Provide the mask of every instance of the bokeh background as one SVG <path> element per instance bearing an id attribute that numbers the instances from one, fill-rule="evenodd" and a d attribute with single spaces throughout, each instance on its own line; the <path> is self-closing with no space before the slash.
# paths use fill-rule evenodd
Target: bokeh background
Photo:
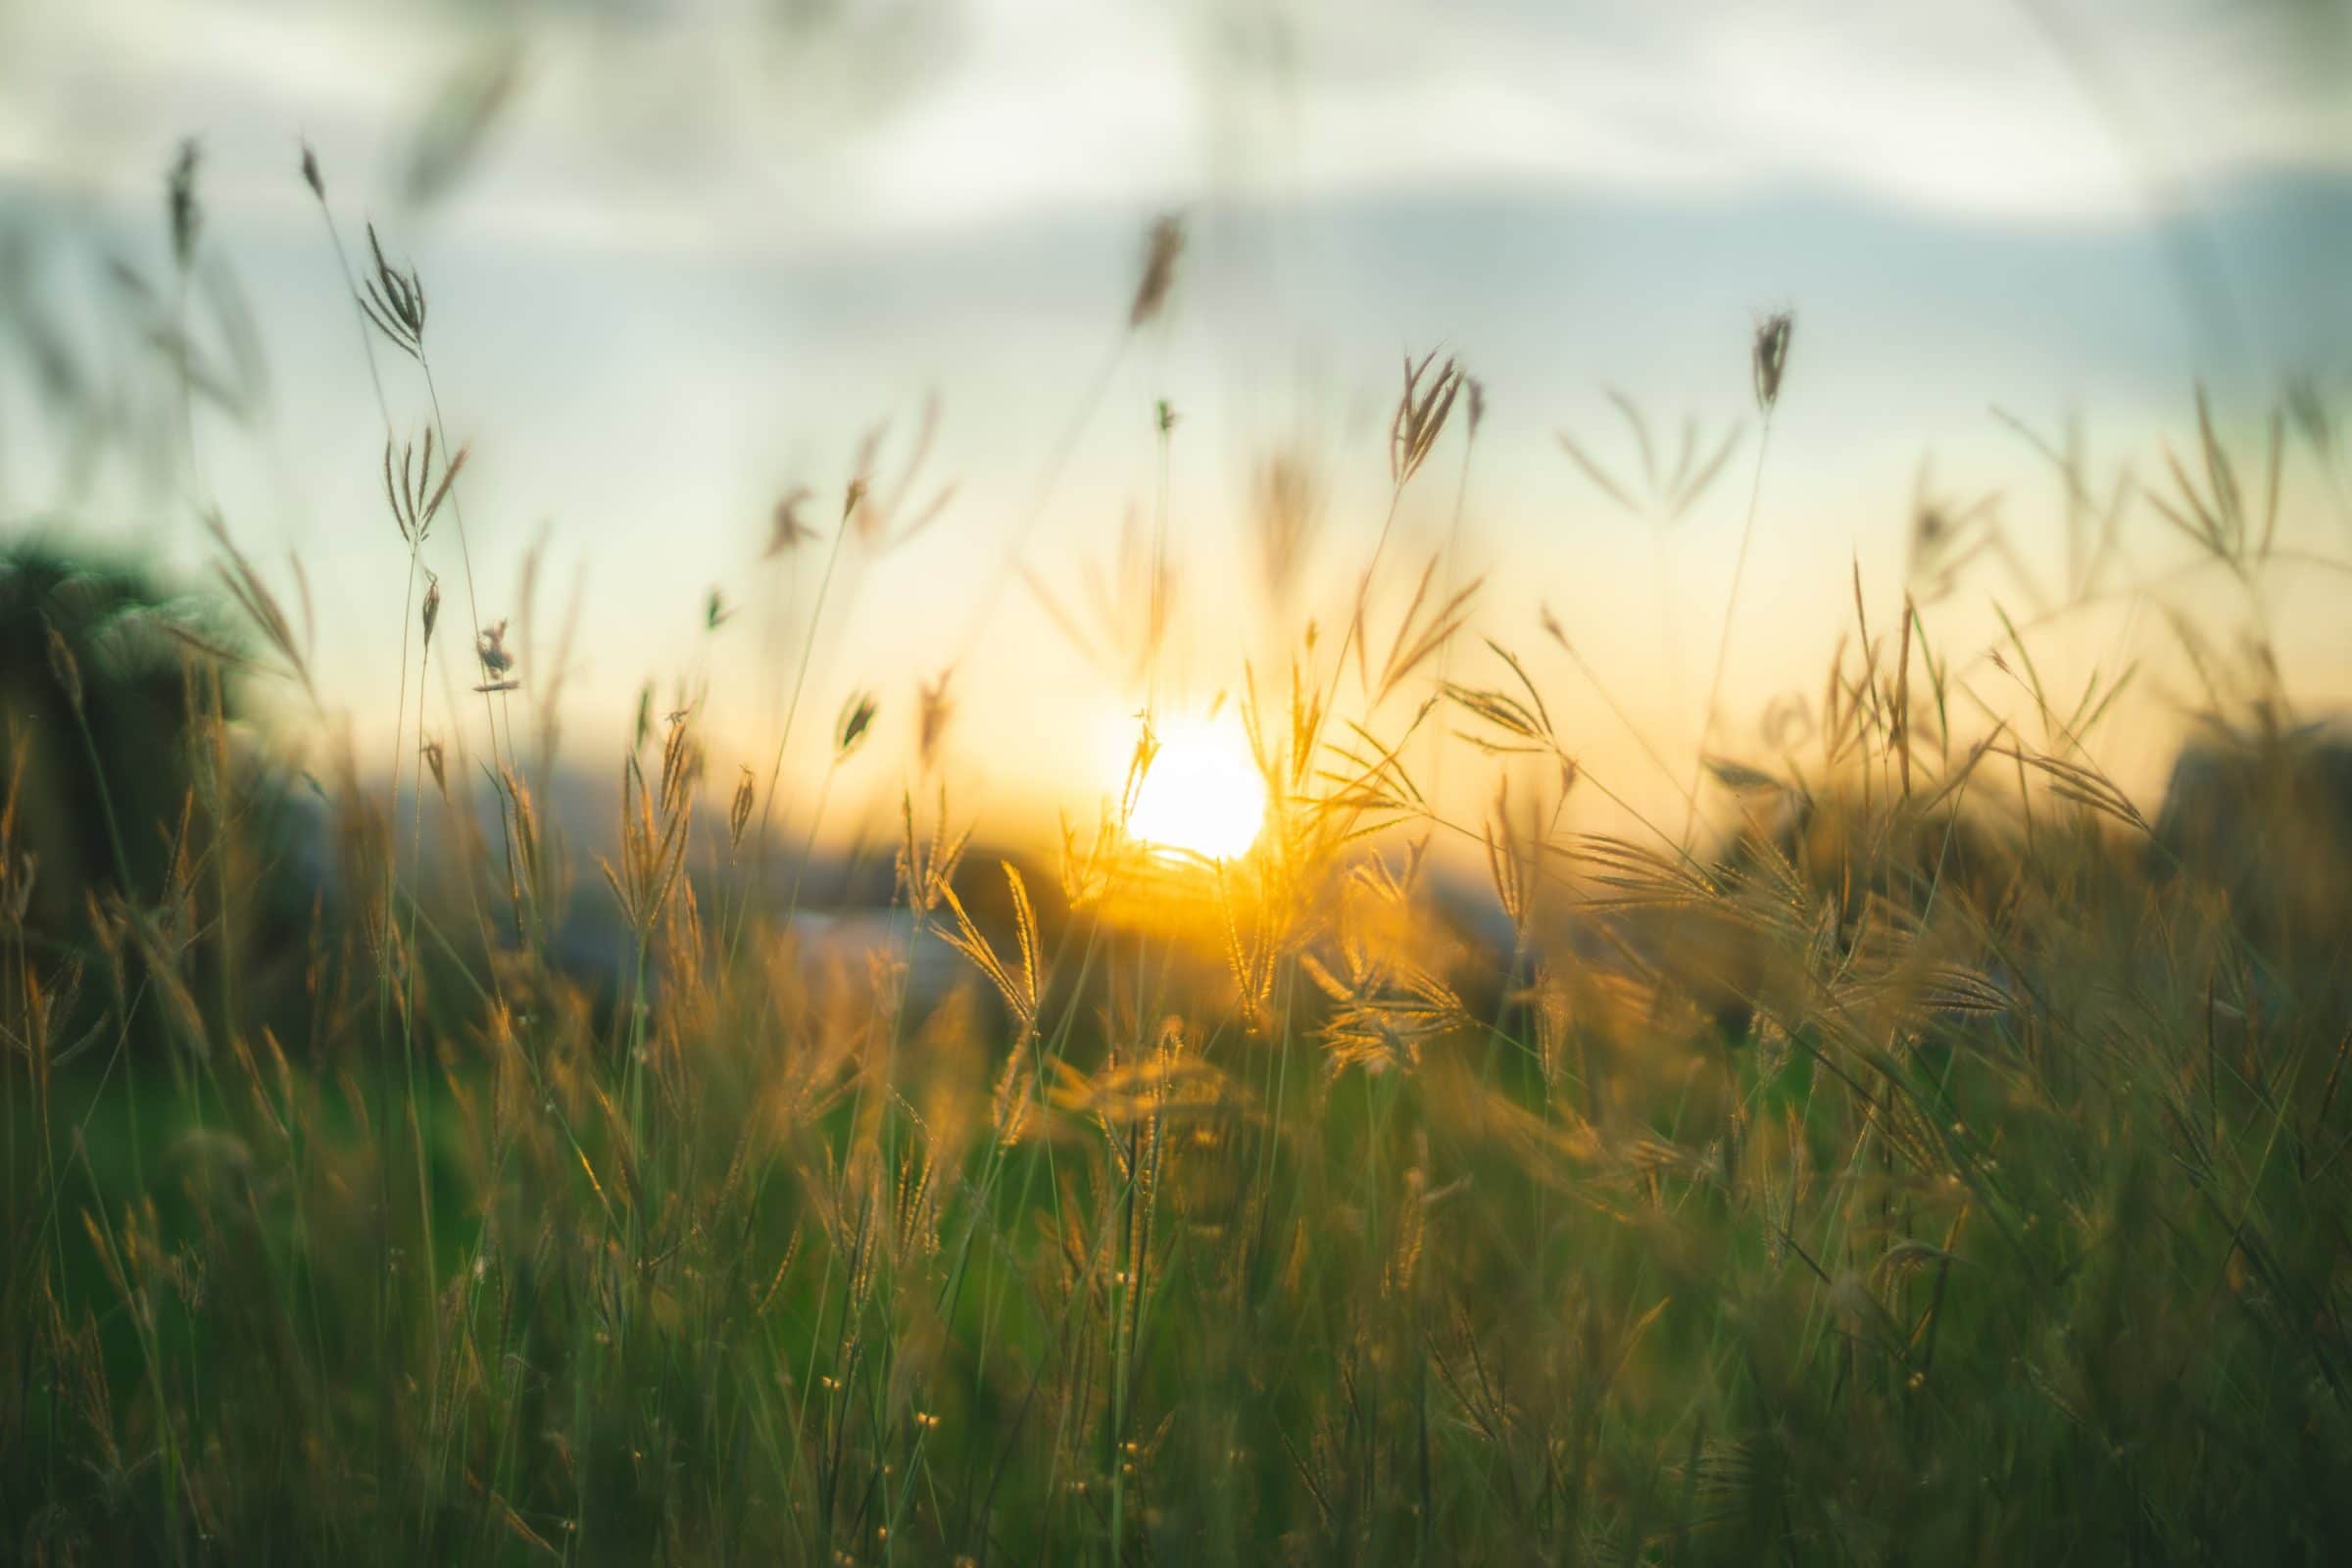
<path id="1" fill-rule="evenodd" d="M 1457 578 L 1488 577 L 1473 628 L 1526 652 L 1592 771 L 1638 804 L 1674 798 L 1618 717 L 1537 628 L 1546 605 L 1658 751 L 1691 756 L 1759 436 L 1748 341 L 1767 312 L 1798 316 L 1712 750 L 1769 756 L 1772 704 L 1813 695 L 1860 582 L 1892 621 L 1923 507 L 1989 506 L 2012 551 L 1976 558 L 1927 622 L 1961 659 L 2067 599 L 2064 480 L 2004 415 L 2057 442 L 2074 418 L 2098 486 L 2165 483 L 2164 445 L 2191 449 L 2197 379 L 2252 472 L 2272 406 L 2294 377 L 2341 393 L 2352 359 L 2352 21 L 2321 0 L 1610 6 L 1082 0 L 478 5 L 22 0 L 0 6 L 0 527 L 128 554 L 190 585 L 215 553 L 196 516 L 212 504 L 269 571 L 299 556 L 315 608 L 321 691 L 367 759 L 388 749 L 405 554 L 379 500 L 382 424 L 344 286 L 296 160 L 308 140 L 350 238 L 368 219 L 425 281 L 447 424 L 473 449 L 464 485 L 482 617 L 576 623 L 570 660 L 521 670 L 534 697 L 557 681 L 574 761 L 618 754 L 649 681 L 659 705 L 703 690 L 714 780 L 765 763 L 823 565 L 823 544 L 767 557 L 775 503 L 804 484 L 827 532 L 861 433 L 887 417 L 902 445 L 937 399 L 927 475 L 956 489 L 933 526 L 894 552 L 847 551 L 813 645 L 808 710 L 827 716 L 853 688 L 881 694 L 878 739 L 832 820 L 895 807 L 922 684 L 953 666 L 958 712 L 948 745 L 961 802 L 1012 833 L 1117 787 L 1140 699 L 1132 668 L 1064 635 L 1029 577 L 1099 645 L 1118 640 L 1120 541 L 1165 521 L 1178 587 L 1158 696 L 1165 711 L 1227 712 L 1246 666 L 1280 668 L 1307 616 L 1341 625 L 1387 504 L 1386 431 L 1401 354 L 1458 354 L 1489 405 L 1469 466 L 1452 435 L 1399 513 L 1379 590 L 1392 614 L 1462 508 Z M 2153 793 L 2196 697 L 2162 604 L 2236 622 L 2247 593 L 2135 506 L 2105 586 L 2117 596 L 2034 631 L 2042 675 L 2065 692 L 2138 661 L 2141 674 L 2099 746 L 2111 773 Z M 231 386 L 197 404 L 191 465 L 169 358 L 141 323 L 172 285 L 163 182 L 184 137 L 199 143 L 204 227 L 194 282 Z M 2341 575 L 2282 567 L 2259 586 L 2290 690 L 2307 712 L 2352 699 L 2352 637 Z M 1560 446 L 1562 430 L 1630 489 L 1642 461 L 1611 389 L 1644 412 L 1660 444 L 1744 431 L 1721 480 L 1669 527 L 1617 504 Z M 1314 531 L 1286 595 L 1262 570 L 1263 475 L 1302 474 Z M 1169 308 L 1130 341 L 1124 330 L 1150 220 L 1174 212 L 1190 240 Z M 2352 519 L 2312 470 L 2289 467 L 2280 548 L 2340 551 Z M 395 424 L 421 429 L 422 387 L 377 345 Z M 427 560 L 456 588 L 446 526 Z"/>

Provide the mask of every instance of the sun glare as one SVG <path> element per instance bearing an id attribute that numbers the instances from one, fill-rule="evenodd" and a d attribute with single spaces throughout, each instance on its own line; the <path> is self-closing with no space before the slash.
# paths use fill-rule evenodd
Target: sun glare
<path id="1" fill-rule="evenodd" d="M 1162 850 L 1192 854 L 1216 860 L 1245 855 L 1260 832 L 1267 803 L 1264 782 L 1237 726 L 1194 721 L 1174 723 L 1161 732 L 1159 749 L 1139 789 L 1128 826 L 1134 837 Z"/>

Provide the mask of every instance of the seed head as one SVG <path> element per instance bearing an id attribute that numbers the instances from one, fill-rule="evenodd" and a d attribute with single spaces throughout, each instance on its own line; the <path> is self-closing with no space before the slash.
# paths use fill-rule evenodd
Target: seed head
<path id="1" fill-rule="evenodd" d="M 421 335 L 426 319 L 426 299 L 414 265 L 404 271 L 389 261 L 371 222 L 367 230 L 374 271 L 365 280 L 360 305 L 381 333 L 404 352 L 421 361 Z"/>
<path id="2" fill-rule="evenodd" d="M 52 671 L 76 713 L 81 711 L 83 704 L 83 688 L 76 660 L 66 638 L 52 625 L 47 630 L 47 653 Z"/>
<path id="3" fill-rule="evenodd" d="M 2336 418 L 2317 378 L 2309 372 L 2299 372 L 2288 381 L 2282 399 L 2287 416 L 2296 430 L 2315 450 L 2324 455 L 2332 454 L 2336 446 Z"/>
<path id="4" fill-rule="evenodd" d="M 441 596 L 437 577 L 428 572 L 428 588 L 422 602 L 421 612 L 421 625 L 424 648 L 428 653 L 440 612 Z"/>
<path id="5" fill-rule="evenodd" d="M 1176 265 L 1184 248 L 1185 236 L 1182 220 L 1174 215 L 1164 215 L 1153 221 L 1148 233 L 1145 264 L 1131 307 L 1129 324 L 1131 330 L 1142 327 L 1161 313 L 1172 287 Z"/>
<path id="6" fill-rule="evenodd" d="M 1773 410 L 1779 395 L 1793 323 L 1793 313 L 1780 312 L 1769 317 L 1757 327 L 1752 352 L 1752 369 L 1756 396 L 1760 410 L 1768 416 Z"/>
<path id="7" fill-rule="evenodd" d="M 947 691 L 954 671 L 952 666 L 941 671 L 935 680 L 921 684 L 919 691 L 918 725 L 918 757 L 924 769 L 929 770 L 936 762 L 938 750 L 954 711 L 954 705 Z"/>
<path id="8" fill-rule="evenodd" d="M 516 662 L 514 655 L 505 646 L 509 620 L 503 619 L 477 633 L 477 657 L 484 670 L 493 677 L 503 677 L 513 670 Z"/>
<path id="9" fill-rule="evenodd" d="M 324 203 L 323 183 L 315 150 L 306 140 L 301 143 L 301 172 L 303 179 L 318 201 Z"/>
<path id="10" fill-rule="evenodd" d="M 838 721 L 835 740 L 837 760 L 846 759 L 862 741 L 869 731 L 878 711 L 877 702 L 870 693 L 860 691 L 853 694 L 844 707 Z"/>
<path id="11" fill-rule="evenodd" d="M 469 448 L 460 448 L 453 457 L 443 452 L 439 479 L 434 479 L 435 434 L 428 427 L 419 450 L 416 443 L 402 444 L 397 453 L 389 436 L 383 449 L 382 469 L 387 501 L 403 539 L 414 546 L 422 544 L 439 510 L 450 498 L 456 478 L 467 461 Z"/>
<path id="12" fill-rule="evenodd" d="M 889 420 L 875 425 L 860 439 L 853 464 L 853 476 L 845 493 L 842 522 L 853 529 L 861 543 L 877 554 L 895 549 L 938 519 L 956 489 L 951 482 L 918 502 L 915 485 L 939 430 L 939 400 L 935 392 L 926 396 L 918 421 L 895 472 L 886 477 L 880 471 L 881 455 L 890 431 Z"/>
<path id="13" fill-rule="evenodd" d="M 168 181 L 168 207 L 174 261 L 183 271 L 191 262 L 201 226 L 201 213 L 196 191 L 196 180 L 201 152 L 195 138 L 183 140 Z"/>
<path id="14" fill-rule="evenodd" d="M 446 801 L 445 758 L 442 743 L 436 738 L 428 738 L 422 744 L 420 752 L 435 780 L 437 790 Z"/>
<path id="15" fill-rule="evenodd" d="M 1445 426 L 1465 378 L 1455 360 L 1449 358 L 1423 388 L 1422 381 L 1434 361 L 1434 351 L 1416 365 L 1407 357 L 1404 363 L 1402 392 L 1391 428 L 1392 482 L 1400 487 L 1409 480 L 1426 459 Z"/>
<path id="16" fill-rule="evenodd" d="M 731 849 L 738 848 L 751 816 L 755 802 L 755 784 L 753 770 L 748 766 L 740 766 L 741 775 L 730 805 L 728 822 Z"/>
<path id="17" fill-rule="evenodd" d="M 813 493 L 804 485 L 792 489 L 776 502 L 771 514 L 770 534 L 762 559 L 772 559 L 794 550 L 801 544 L 816 537 L 816 531 L 802 518 L 801 510 L 811 497 Z"/>
<path id="18" fill-rule="evenodd" d="M 1286 604 L 1319 533 L 1327 492 L 1312 456 L 1301 447 L 1284 446 L 1262 461 L 1253 474 L 1250 497 L 1251 521 L 1259 549 L 1259 566 L 1271 600 Z"/>

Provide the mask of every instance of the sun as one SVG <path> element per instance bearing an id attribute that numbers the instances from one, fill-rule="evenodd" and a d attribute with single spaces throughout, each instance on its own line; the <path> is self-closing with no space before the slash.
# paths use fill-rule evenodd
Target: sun
<path id="1" fill-rule="evenodd" d="M 1266 811 L 1266 788 L 1238 724 L 1175 719 L 1159 732 L 1159 748 L 1138 790 L 1128 828 L 1133 837 L 1158 849 L 1214 859 L 1235 858 L 1247 853 L 1258 837 Z"/>

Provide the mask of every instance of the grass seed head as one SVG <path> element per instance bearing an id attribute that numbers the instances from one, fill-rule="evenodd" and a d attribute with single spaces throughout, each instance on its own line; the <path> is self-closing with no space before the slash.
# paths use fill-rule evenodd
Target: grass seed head
<path id="1" fill-rule="evenodd" d="M 739 849 L 755 804 L 756 790 L 753 771 L 748 765 L 740 768 L 741 775 L 731 801 L 728 817 L 730 849 Z"/>
<path id="2" fill-rule="evenodd" d="M 911 439 L 895 474 L 885 479 L 878 470 L 882 450 L 891 430 L 887 420 L 876 425 L 861 438 L 853 464 L 853 476 L 845 492 L 843 521 L 868 550 L 878 555 L 900 548 L 940 518 L 956 492 L 953 481 L 917 499 L 916 484 L 939 432 L 940 405 L 936 392 L 927 394 Z"/>
<path id="3" fill-rule="evenodd" d="M 193 137 L 182 141 L 168 180 L 168 209 L 174 263 L 183 271 L 190 266 L 201 229 L 202 216 L 196 186 L 200 155 L 199 144 Z"/>
<path id="4" fill-rule="evenodd" d="M 477 657 L 485 672 L 495 678 L 507 676 L 516 664 L 515 655 L 505 645 L 510 622 L 505 618 L 477 632 Z"/>
<path id="5" fill-rule="evenodd" d="M 1466 378 L 1455 360 L 1450 357 L 1422 387 L 1436 356 L 1434 350 L 1416 365 L 1407 357 L 1404 364 L 1402 393 L 1391 425 L 1392 483 L 1401 488 L 1421 466 L 1444 428 Z"/>
<path id="6" fill-rule="evenodd" d="M 367 230 L 374 273 L 365 281 L 360 304 L 372 322 L 398 348 L 422 363 L 421 336 L 426 317 L 426 299 L 414 266 L 405 271 L 390 263 L 371 222 Z"/>
<path id="7" fill-rule="evenodd" d="M 1160 315 L 1172 288 L 1177 263 L 1184 248 L 1185 233 L 1181 218 L 1165 214 L 1153 221 L 1147 235 L 1145 263 L 1130 309 L 1129 329 L 1139 329 Z"/>
<path id="8" fill-rule="evenodd" d="M 807 486 L 796 486 L 777 501 L 771 511 L 769 539 L 762 553 L 763 559 L 773 559 L 789 553 L 801 545 L 817 537 L 816 532 L 801 515 L 802 510 L 813 494 Z"/>
<path id="9" fill-rule="evenodd" d="M 920 685 L 918 696 L 917 751 L 920 764 L 927 771 L 937 766 L 939 749 L 954 714 L 954 703 L 949 694 L 949 685 L 955 669 L 951 666 L 942 670 L 935 679 Z"/>
<path id="10" fill-rule="evenodd" d="M 845 704 L 838 721 L 835 736 L 836 760 L 845 760 L 861 744 L 870 730 L 878 711 L 878 705 L 871 693 L 859 691 L 853 694 Z"/>
<path id="11" fill-rule="evenodd" d="M 1325 487 L 1310 455 L 1294 445 L 1275 450 L 1259 464 L 1252 478 L 1250 515 L 1257 541 L 1263 582 L 1269 601 L 1279 606 L 1289 603 L 1321 526 L 1325 508 Z"/>
<path id="12" fill-rule="evenodd" d="M 78 662 L 67 639 L 52 625 L 47 628 L 47 655 L 51 669 L 76 714 L 82 711 L 84 697 Z"/>
<path id="13" fill-rule="evenodd" d="M 1755 393 L 1760 411 L 1768 415 L 1774 410 L 1779 396 L 1793 324 L 1793 313 L 1780 312 L 1767 318 L 1756 329 L 1752 351 L 1752 368 Z"/>

